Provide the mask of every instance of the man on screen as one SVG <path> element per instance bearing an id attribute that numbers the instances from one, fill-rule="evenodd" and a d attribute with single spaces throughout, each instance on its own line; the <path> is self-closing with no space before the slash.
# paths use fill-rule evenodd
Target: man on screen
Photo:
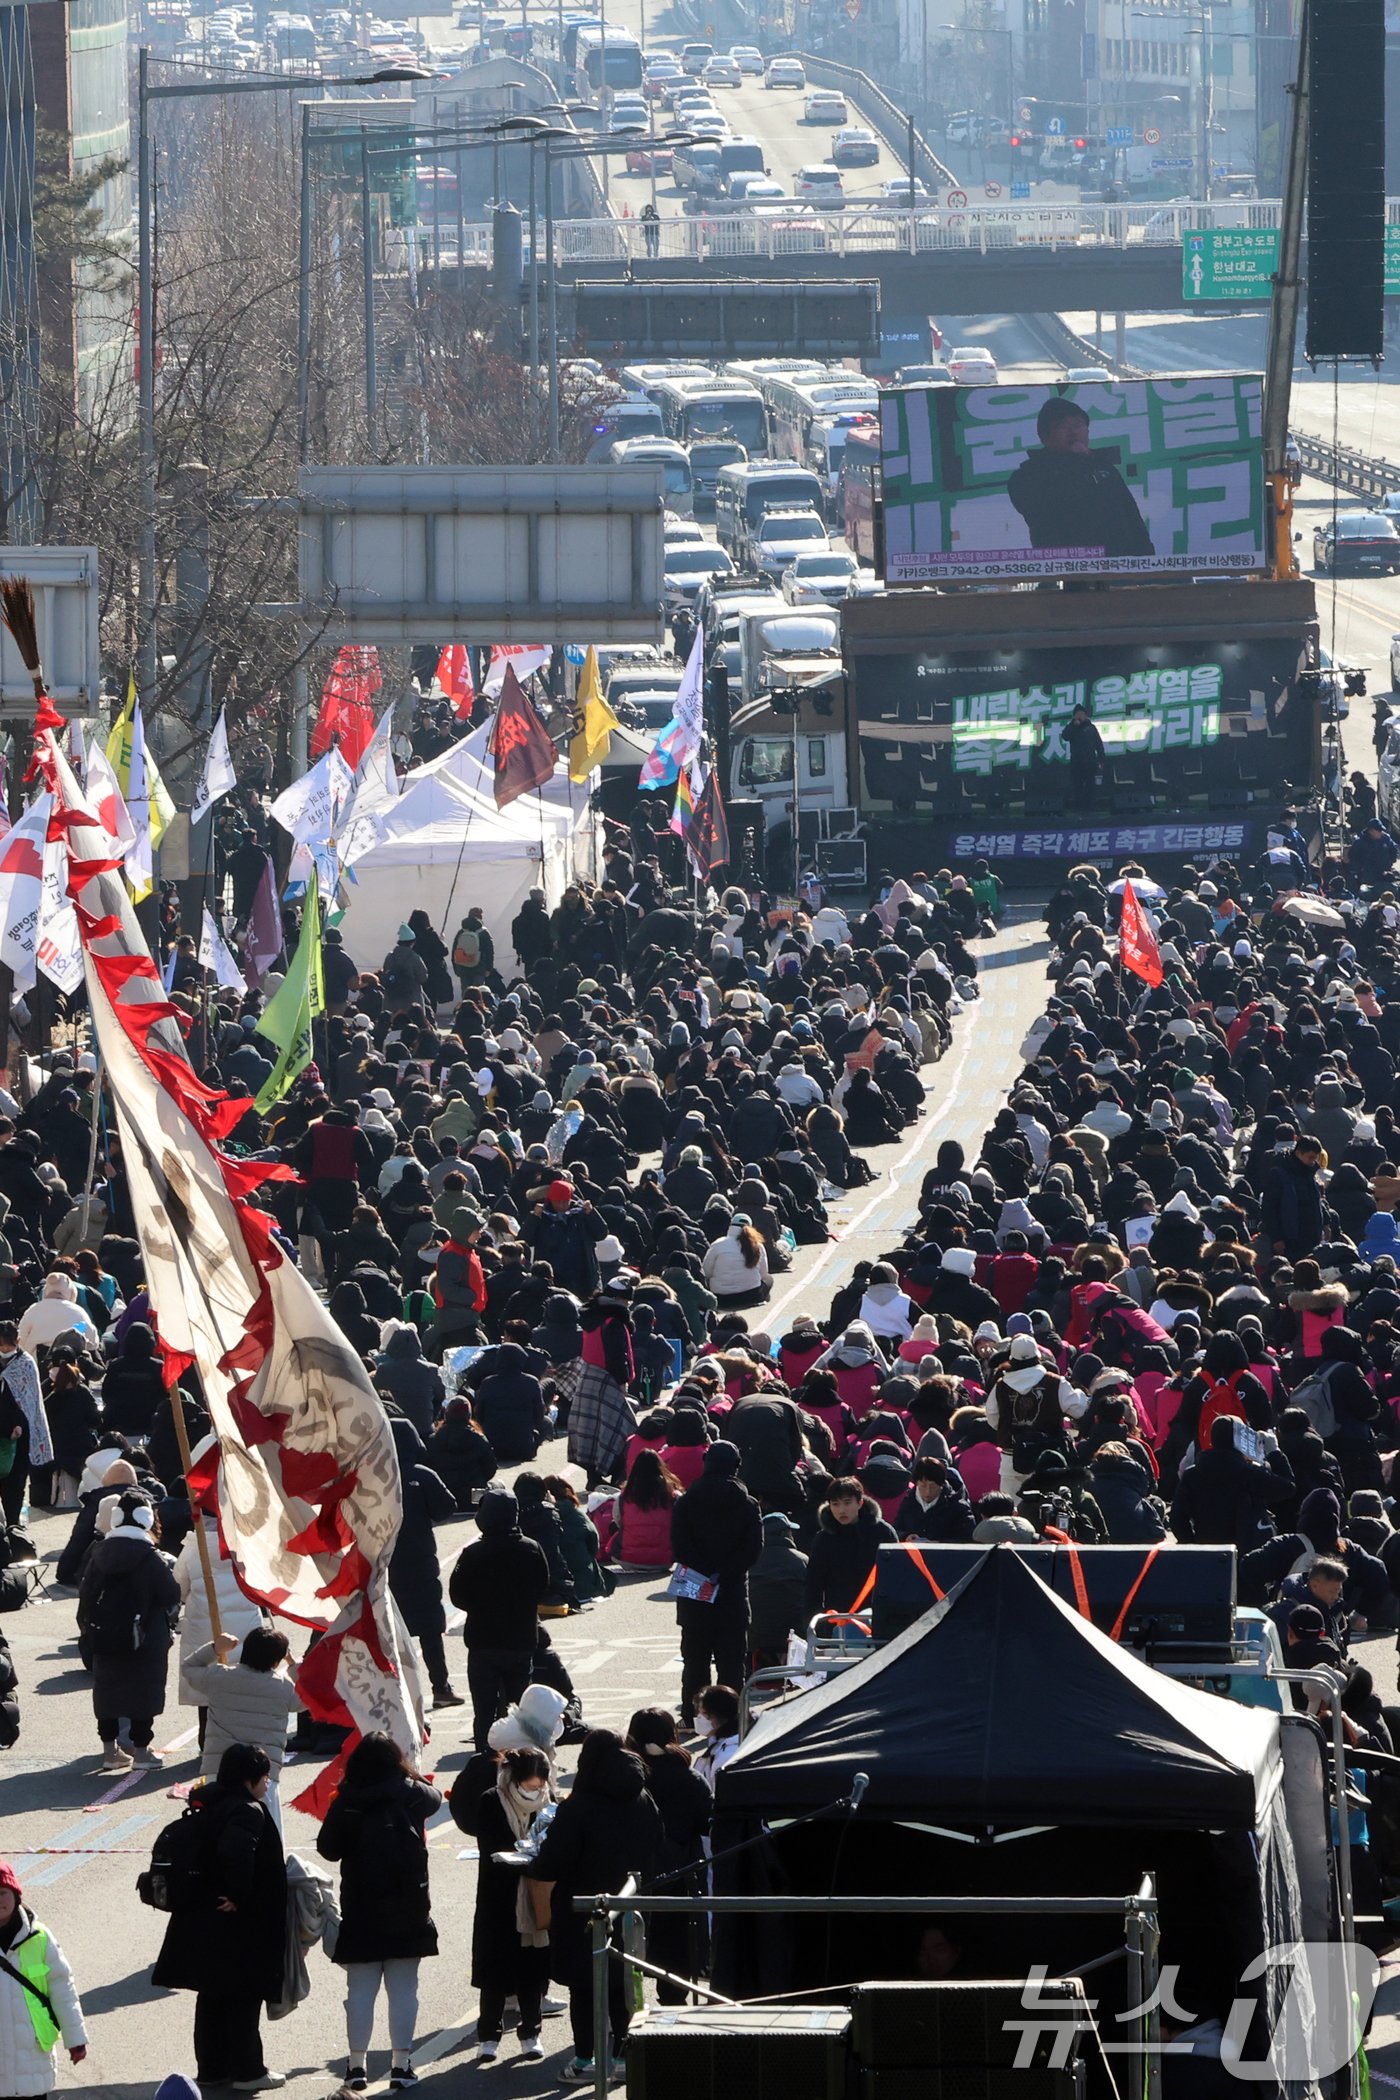
<path id="1" fill-rule="evenodd" d="M 1154 550 L 1144 521 L 1111 453 L 1090 451 L 1088 414 L 1071 400 L 1057 395 L 1041 406 L 1036 425 L 1041 449 L 1031 451 L 1009 479 L 1008 492 L 1012 504 L 1025 521 L 1032 547 L 1099 552 L 1106 557 L 1151 556 Z"/>

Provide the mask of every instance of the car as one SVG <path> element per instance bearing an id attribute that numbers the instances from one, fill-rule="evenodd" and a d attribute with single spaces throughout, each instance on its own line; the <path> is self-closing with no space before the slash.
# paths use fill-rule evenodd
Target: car
<path id="1" fill-rule="evenodd" d="M 663 513 L 663 544 L 669 549 L 672 545 L 691 544 L 705 545 L 711 544 L 702 526 L 691 519 L 682 517 L 670 510 Z"/>
<path id="2" fill-rule="evenodd" d="M 764 70 L 764 60 L 758 48 L 750 45 L 731 46 L 730 55 L 738 65 L 742 74 L 762 77 Z"/>
<path id="3" fill-rule="evenodd" d="M 1064 384 L 1085 384 L 1112 380 L 1115 375 L 1104 367 L 1077 367 L 1068 369 L 1064 375 Z"/>
<path id="4" fill-rule="evenodd" d="M 769 61 L 764 77 L 764 84 L 767 89 L 787 88 L 806 89 L 805 69 L 799 59 L 789 56 L 780 56 Z"/>
<path id="5" fill-rule="evenodd" d="M 700 544 L 666 544 L 663 550 L 663 590 L 666 603 L 673 608 L 692 604 L 702 582 L 710 577 L 734 574 L 734 563 L 726 550 L 711 542 Z"/>
<path id="6" fill-rule="evenodd" d="M 907 174 L 887 179 L 882 185 L 878 194 L 884 201 L 908 207 L 911 200 L 911 189 L 910 178 Z M 912 198 L 915 205 L 927 205 L 929 201 L 929 192 L 922 179 L 915 177 L 912 186 Z"/>
<path id="7" fill-rule="evenodd" d="M 831 550 L 826 527 L 814 509 L 803 506 L 771 509 L 762 516 L 750 539 L 751 564 L 760 574 L 779 580 L 799 555 Z"/>
<path id="8" fill-rule="evenodd" d="M 956 384 L 985 386 L 995 384 L 998 376 L 996 361 L 991 352 L 981 345 L 955 347 L 948 355 L 947 364 L 951 377 Z"/>
<path id="9" fill-rule="evenodd" d="M 844 95 L 837 90 L 827 89 L 815 89 L 808 94 L 804 105 L 802 122 L 811 124 L 824 123 L 844 124 L 848 118 L 849 112 Z"/>
<path id="10" fill-rule="evenodd" d="M 794 184 L 794 193 L 798 198 L 825 208 L 838 208 L 845 202 L 841 171 L 829 163 L 806 165 L 798 169 Z"/>
<path id="11" fill-rule="evenodd" d="M 837 167 L 857 167 L 877 165 L 880 157 L 880 142 L 873 131 L 861 126 L 849 126 L 833 134 L 830 158 Z"/>
<path id="12" fill-rule="evenodd" d="M 952 375 L 945 364 L 935 362 L 912 364 L 898 368 L 895 374 L 895 384 L 937 385 L 954 383 Z"/>
<path id="13" fill-rule="evenodd" d="M 834 602 L 846 596 L 858 577 L 859 566 L 854 557 L 845 552 L 827 549 L 798 555 L 783 572 L 781 583 L 784 598 L 790 603 L 799 604 L 820 600 Z"/>
<path id="14" fill-rule="evenodd" d="M 696 138 L 714 140 L 728 137 L 730 130 L 728 120 L 719 112 L 701 113 L 693 118 L 687 118 L 687 128 Z"/>
<path id="15" fill-rule="evenodd" d="M 983 120 L 977 113 L 967 111 L 951 112 L 946 120 L 944 136 L 950 144 L 979 144 L 983 142 Z"/>
<path id="16" fill-rule="evenodd" d="M 1317 571 L 1341 574 L 1397 573 L 1400 569 L 1400 532 L 1393 518 L 1381 512 L 1356 510 L 1342 513 L 1334 520 L 1328 520 L 1314 532 L 1314 566 Z"/>
<path id="17" fill-rule="evenodd" d="M 736 61 L 728 54 L 716 54 L 708 60 L 701 77 L 707 85 L 734 88 L 742 85 L 743 74 Z"/>
<path id="18" fill-rule="evenodd" d="M 689 41 L 682 46 L 680 57 L 681 68 L 684 73 L 693 77 L 700 77 L 707 62 L 714 54 L 714 47 L 712 43 L 701 41 Z"/>
<path id="19" fill-rule="evenodd" d="M 673 60 L 649 68 L 644 78 L 641 92 L 650 102 L 661 99 L 669 87 L 685 79 L 678 65 Z"/>
<path id="20" fill-rule="evenodd" d="M 644 134 L 650 132 L 652 126 L 650 114 L 644 111 L 633 109 L 626 109 L 619 113 L 615 112 L 612 117 L 610 127 L 613 134 L 626 135 Z"/>
<path id="21" fill-rule="evenodd" d="M 701 85 L 688 82 L 677 87 L 669 96 L 670 107 L 674 115 L 687 118 L 693 114 L 716 112 L 717 107 L 708 89 Z"/>
<path id="22" fill-rule="evenodd" d="M 732 200 L 751 206 L 763 203 L 769 204 L 784 201 L 789 195 L 781 184 L 769 176 L 756 174 L 751 171 L 740 171 L 728 179 L 728 194 Z"/>
<path id="23" fill-rule="evenodd" d="M 673 149 L 669 146 L 658 145 L 654 147 L 641 147 L 627 151 L 625 164 L 628 173 L 646 176 L 654 174 L 661 175 L 670 174 L 673 170 Z"/>
<path id="24" fill-rule="evenodd" d="M 763 252 L 786 253 L 825 253 L 828 247 L 827 235 L 814 206 L 786 201 L 764 201 L 750 206 L 746 215 L 756 230 Z"/>

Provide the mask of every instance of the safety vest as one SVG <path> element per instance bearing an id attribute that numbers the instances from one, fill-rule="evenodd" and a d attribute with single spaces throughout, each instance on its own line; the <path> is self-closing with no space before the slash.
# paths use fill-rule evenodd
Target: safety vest
<path id="1" fill-rule="evenodd" d="M 9 1958 L 25 1979 L 46 1997 L 51 1996 L 48 1960 L 48 1936 L 45 1927 L 36 1925 L 30 1935 L 11 1951 Z M 27 2007 L 38 2047 L 43 2054 L 51 2051 L 59 2037 L 59 2028 L 45 2007 L 31 1990 L 22 1989 L 21 1994 Z"/>

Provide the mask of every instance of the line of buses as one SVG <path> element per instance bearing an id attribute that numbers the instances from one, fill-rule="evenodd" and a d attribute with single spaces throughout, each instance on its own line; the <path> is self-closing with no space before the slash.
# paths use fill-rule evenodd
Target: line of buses
<path id="1" fill-rule="evenodd" d="M 815 477 L 825 517 L 844 528 L 852 551 L 864 564 L 874 562 L 874 506 L 880 389 L 874 380 L 845 366 L 807 358 L 731 361 L 719 367 L 696 361 L 673 361 L 623 366 L 598 413 L 590 458 L 597 460 L 655 460 L 665 468 L 667 506 L 685 516 L 712 509 L 721 470 L 763 459 L 794 462 Z M 610 382 L 599 380 L 600 392 L 606 397 Z"/>

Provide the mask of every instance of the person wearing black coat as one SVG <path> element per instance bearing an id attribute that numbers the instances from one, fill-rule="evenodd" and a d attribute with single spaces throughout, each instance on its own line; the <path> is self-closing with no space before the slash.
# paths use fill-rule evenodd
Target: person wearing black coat
<path id="1" fill-rule="evenodd" d="M 20 1705 L 18 1693 L 18 1679 L 7 1640 L 0 1634 L 0 1749 L 12 1749 L 20 1737 Z"/>
<path id="2" fill-rule="evenodd" d="M 442 1804 L 442 1794 L 412 1771 L 398 1745 L 386 1734 L 371 1731 L 356 1744 L 318 1834 L 317 1850 L 324 1859 L 340 1863 L 340 1926 L 332 1959 L 347 1970 L 346 2010 L 349 2081 L 364 2076 L 381 1980 L 387 1991 L 392 2081 L 409 2067 L 417 2018 L 419 1962 L 439 1952 L 431 1910 L 425 1825 Z"/>
<path id="3" fill-rule="evenodd" d="M 451 1685 L 444 1645 L 446 1619 L 433 1525 L 457 1516 L 456 1496 L 426 1462 L 425 1447 L 414 1426 L 390 1402 L 387 1411 L 399 1461 L 402 1490 L 402 1519 L 389 1564 L 389 1587 L 408 1630 L 418 1641 L 434 1695 L 434 1707 L 447 1708 L 465 1703 Z"/>
<path id="4" fill-rule="evenodd" d="M 402 1324 L 392 1333 L 372 1369 L 375 1389 L 387 1393 L 426 1444 L 445 1406 L 445 1391 L 440 1369 L 424 1357 L 418 1331 L 410 1325 Z"/>
<path id="5" fill-rule="evenodd" d="M 707 1446 L 699 1479 L 675 1501 L 672 1513 L 672 1556 L 678 1564 L 718 1583 L 711 1601 L 682 1597 L 676 1601 L 682 1653 L 681 1718 L 687 1727 L 693 1720 L 698 1693 L 711 1681 L 740 1688 L 745 1680 L 749 1617 L 748 1574 L 763 1549 L 760 1506 L 738 1478 L 742 1457 L 736 1445 L 722 1440 Z"/>
<path id="6" fill-rule="evenodd" d="M 582 1743 L 573 1788 L 557 1810 L 536 1859 L 527 1871 L 538 1923 L 549 1925 L 552 1975 L 568 1987 L 575 2058 L 564 2074 L 580 2083 L 593 2061 L 595 2042 L 592 1970 L 588 1921 L 573 1910 L 575 1896 L 619 1891 L 630 1875 L 643 1885 L 653 1877 L 664 1836 L 661 1814 L 646 1787 L 642 1761 L 626 1751 L 618 1734 L 595 1728 Z M 608 1998 L 613 2060 L 627 2031 L 631 2016 L 624 1963 L 609 1962 Z"/>
<path id="7" fill-rule="evenodd" d="M 549 1570 L 549 1583 L 544 1602 L 553 1606 L 575 1606 L 577 1594 L 569 1565 L 562 1522 L 558 1508 L 549 1494 L 544 1476 L 530 1470 L 516 1475 L 513 1485 L 522 1536 L 535 1542 L 544 1554 Z"/>
<path id="8" fill-rule="evenodd" d="M 102 1391 L 104 1433 L 111 1437 L 147 1438 L 156 1411 L 167 1406 L 163 1369 L 157 1357 L 154 1332 L 146 1323 L 138 1321 L 128 1328 L 122 1340 L 119 1353 L 105 1373 Z"/>
<path id="9" fill-rule="evenodd" d="M 893 1520 L 898 1538 L 935 1543 L 958 1543 L 971 1539 L 977 1521 L 961 1475 L 936 1456 L 929 1455 L 915 1460 L 911 1485 Z"/>
<path id="10" fill-rule="evenodd" d="M 380 1322 L 368 1315 L 363 1291 L 358 1283 L 347 1280 L 335 1285 L 328 1302 L 328 1309 L 352 1349 L 366 1362 L 378 1352 L 380 1338 Z"/>
<path id="11" fill-rule="evenodd" d="M 804 1632 L 807 1621 L 805 1612 L 807 1557 L 796 1546 L 797 1529 L 791 1518 L 780 1512 L 771 1512 L 763 1517 L 763 1547 L 749 1577 L 751 1662 L 755 1669 L 786 1662 L 789 1635 Z"/>
<path id="12" fill-rule="evenodd" d="M 479 1794 L 469 1825 L 478 1842 L 480 1859 L 473 1924 L 470 1981 L 479 1992 L 478 2063 L 490 2063 L 499 2051 L 507 1996 L 515 1996 L 519 2005 L 518 2039 L 523 2059 L 539 2061 L 544 2053 L 540 2037 L 543 1998 L 550 1970 L 548 1931 L 536 1925 L 528 1888 L 519 1869 L 496 1864 L 495 1853 L 515 1851 L 552 1797 L 549 1760 L 541 1749 L 521 1748 L 501 1753 L 494 1786 Z M 453 1800 L 454 1820 L 462 1821 Z"/>
<path id="13" fill-rule="evenodd" d="M 1091 1463 L 1089 1485 L 1104 1521 L 1109 1544 L 1154 1544 L 1167 1537 L 1167 1525 L 1160 1505 L 1153 1496 L 1154 1484 L 1149 1467 L 1134 1456 L 1131 1446 L 1113 1439 L 1100 1446 Z"/>
<path id="14" fill-rule="evenodd" d="M 126 1772 L 133 1766 L 160 1767 L 161 1757 L 151 1749 L 155 1717 L 164 1710 L 172 1618 L 180 1603 L 180 1588 L 169 1562 L 156 1549 L 153 1538 L 156 1514 L 153 1504 L 140 1492 L 127 1490 L 120 1495 L 114 1524 L 95 1546 L 84 1567 L 78 1605 L 78 1627 L 92 1673 L 93 1706 L 104 1753 L 103 1771 Z M 130 1753 L 118 1741 L 121 1716 L 129 1718 Z"/>
<path id="15" fill-rule="evenodd" d="M 867 1588 L 881 1545 L 898 1543 L 896 1530 L 880 1516 L 878 1504 L 866 1498 L 859 1481 L 851 1477 L 832 1481 L 810 1551 L 807 1581 L 807 1608 L 809 1616 L 822 1612 L 850 1613 Z"/>
<path id="16" fill-rule="evenodd" d="M 197 2076 L 202 2086 L 253 2085 L 267 2077 L 259 2028 L 262 2005 L 278 2002 L 283 1992 L 287 1903 L 286 1871 L 280 1835 L 264 1803 L 271 1767 L 266 1753 L 255 1745 L 233 1744 L 222 1754 L 217 1779 L 191 1792 L 188 1809 L 205 1824 L 204 1873 L 199 1893 L 171 1915 L 151 1981 L 159 1988 L 195 1991 L 194 2036 Z"/>
<path id="17" fill-rule="evenodd" d="M 1272 1510 L 1288 1499 L 1292 1484 L 1280 1472 L 1240 1453 L 1234 1442 L 1235 1417 L 1221 1415 L 1211 1424 L 1210 1449 L 1200 1454 L 1193 1465 L 1180 1476 L 1171 1512 L 1171 1526 L 1176 1539 L 1181 1543 L 1230 1544 L 1243 1554 L 1258 1546 L 1273 1530 Z"/>
<path id="18" fill-rule="evenodd" d="M 526 1354 L 518 1344 L 506 1342 L 496 1348 L 492 1373 L 481 1382 L 476 1394 L 476 1419 L 503 1465 L 526 1463 L 533 1459 L 546 1431 L 546 1410 L 540 1381 L 526 1371 Z"/>
<path id="19" fill-rule="evenodd" d="M 497 1458 L 491 1444 L 474 1420 L 469 1401 L 459 1398 L 450 1403 L 441 1421 L 426 1442 L 426 1461 L 449 1488 L 461 1513 L 469 1511 L 475 1493 L 488 1485 L 497 1472 Z"/>
<path id="20" fill-rule="evenodd" d="M 490 1723 L 510 1704 L 517 1702 L 529 1681 L 536 1647 L 537 1611 L 549 1588 L 549 1566 L 538 1544 L 522 1535 L 515 1495 L 493 1488 L 483 1496 L 475 1514 L 481 1537 L 462 1549 L 449 1582 L 450 1602 L 465 1613 L 463 1636 L 467 1651 L 468 1683 L 472 1701 L 475 1748 L 485 1751 Z"/>
<path id="21" fill-rule="evenodd" d="M 679 1743 L 674 1716 L 664 1709 L 650 1708 L 632 1714 L 624 1747 L 643 1762 L 646 1789 L 661 1816 L 663 1836 L 656 1858 L 656 1873 L 670 1876 L 660 1893 L 679 1895 L 703 1895 L 704 1844 L 713 1820 L 713 1794 L 703 1778 L 693 1769 L 690 1755 Z M 647 1920 L 646 1946 L 647 1958 L 676 1977 L 703 1978 L 709 1969 L 707 1919 L 703 1912 L 693 1916 L 657 1914 Z M 657 1980 L 656 1993 L 659 2004 L 684 2004 L 687 1994 L 680 1984 Z"/>
<path id="22" fill-rule="evenodd" d="M 795 1471 L 803 1456 L 801 1425 L 795 1403 L 785 1397 L 760 1391 L 739 1400 L 725 1421 L 725 1434 L 741 1451 L 740 1476 L 746 1489 L 767 1507 L 793 1512 L 801 1506 L 801 1488 Z"/>

